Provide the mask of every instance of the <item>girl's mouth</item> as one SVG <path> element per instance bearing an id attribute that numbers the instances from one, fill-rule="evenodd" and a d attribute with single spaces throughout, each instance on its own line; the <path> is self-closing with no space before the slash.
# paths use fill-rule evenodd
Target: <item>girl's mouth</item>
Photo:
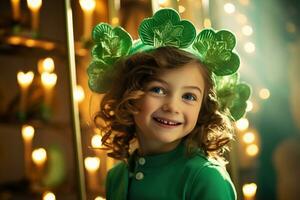
<path id="1" fill-rule="evenodd" d="M 153 118 L 159 125 L 163 125 L 165 128 L 165 126 L 170 127 L 175 127 L 181 125 L 182 123 L 171 120 L 164 119 L 156 117 L 153 117 Z"/>

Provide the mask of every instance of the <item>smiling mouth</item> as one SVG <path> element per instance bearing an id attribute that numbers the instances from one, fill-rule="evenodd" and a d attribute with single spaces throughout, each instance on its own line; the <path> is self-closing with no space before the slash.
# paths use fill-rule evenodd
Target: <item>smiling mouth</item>
<path id="1" fill-rule="evenodd" d="M 182 124 L 182 123 L 171 120 L 164 119 L 156 117 L 153 117 L 154 120 L 160 124 L 168 126 L 177 126 Z"/>

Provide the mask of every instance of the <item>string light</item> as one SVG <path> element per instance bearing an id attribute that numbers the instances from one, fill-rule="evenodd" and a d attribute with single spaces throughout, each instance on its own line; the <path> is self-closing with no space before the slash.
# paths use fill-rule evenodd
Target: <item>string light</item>
<path id="1" fill-rule="evenodd" d="M 186 10 L 184 6 L 180 5 L 178 6 L 179 12 L 180 13 L 186 12 L 184 11 Z"/>
<path id="2" fill-rule="evenodd" d="M 253 132 L 246 132 L 243 136 L 243 140 L 246 144 L 250 144 L 254 142 L 255 138 L 255 136 Z"/>
<path id="3" fill-rule="evenodd" d="M 259 93 L 260 98 L 265 100 L 269 98 L 270 96 L 270 91 L 266 88 L 264 88 L 260 90 Z"/>
<path id="4" fill-rule="evenodd" d="M 236 127 L 240 130 L 242 131 L 247 129 L 249 127 L 249 123 L 248 119 L 244 118 L 239 119 L 236 123 Z"/>
<path id="5" fill-rule="evenodd" d="M 254 183 L 250 183 L 248 184 L 244 184 L 242 188 L 245 199 L 253 199 L 254 195 L 255 196 L 257 188 L 257 185 Z"/>
<path id="6" fill-rule="evenodd" d="M 258 146 L 255 144 L 250 144 L 250 145 L 246 147 L 246 152 L 249 156 L 253 156 L 252 157 L 257 155 L 259 150 Z"/>
<path id="7" fill-rule="evenodd" d="M 235 12 L 235 8 L 234 4 L 230 3 L 226 3 L 224 6 L 224 9 L 226 13 L 231 14 Z"/>
<path id="8" fill-rule="evenodd" d="M 250 112 L 253 108 L 253 103 L 249 100 L 247 100 L 246 103 L 247 103 L 246 112 Z"/>
<path id="9" fill-rule="evenodd" d="M 86 157 L 84 161 L 85 167 L 88 171 L 93 171 L 91 172 L 97 171 L 100 165 L 100 159 L 97 157 Z"/>
<path id="10" fill-rule="evenodd" d="M 102 144 L 102 138 L 99 134 L 95 134 L 92 138 L 91 140 L 91 144 L 93 148 L 100 148 Z"/>
<path id="11" fill-rule="evenodd" d="M 249 25 L 245 25 L 244 27 L 243 25 L 242 32 L 243 34 L 247 36 L 248 36 L 252 35 L 253 31 L 252 27 Z"/>
<path id="12" fill-rule="evenodd" d="M 244 46 L 244 50 L 248 53 L 253 53 L 255 51 L 255 47 L 254 43 L 250 42 L 247 42 Z"/>

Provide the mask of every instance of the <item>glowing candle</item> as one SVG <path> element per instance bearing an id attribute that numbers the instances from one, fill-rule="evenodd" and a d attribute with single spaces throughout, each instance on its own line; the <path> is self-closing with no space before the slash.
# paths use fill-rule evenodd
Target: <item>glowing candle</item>
<path id="1" fill-rule="evenodd" d="M 244 200 L 254 200 L 255 194 L 256 194 L 257 186 L 255 183 L 249 183 L 251 184 L 247 184 L 243 185 L 242 191 L 243 189 Z"/>
<path id="2" fill-rule="evenodd" d="M 39 11 L 42 5 L 42 0 L 27 0 L 27 4 L 30 10 L 31 10 L 31 14 L 32 20 L 31 19 L 32 25 L 32 29 L 36 32 L 38 31 L 39 19 Z"/>
<path id="3" fill-rule="evenodd" d="M 11 0 L 12 9 L 13 13 L 13 18 L 16 22 L 17 21 L 20 19 L 20 0 Z"/>
<path id="4" fill-rule="evenodd" d="M 55 65 L 53 59 L 49 57 L 48 57 L 44 59 L 43 59 L 38 62 L 38 70 L 41 75 L 44 72 L 52 73 L 54 71 Z"/>
<path id="5" fill-rule="evenodd" d="M 88 177 L 88 185 L 91 190 L 97 190 L 98 182 L 97 176 L 98 178 L 97 172 L 100 166 L 100 159 L 97 157 L 86 157 L 84 161 L 85 167 L 87 171 Z"/>
<path id="6" fill-rule="evenodd" d="M 56 198 L 54 194 L 55 193 L 49 192 L 51 191 L 47 191 L 43 193 L 43 200 L 56 200 Z"/>
<path id="7" fill-rule="evenodd" d="M 34 133 L 35 131 L 33 127 L 29 125 L 23 125 L 22 128 L 21 133 L 22 131 L 22 136 L 24 143 L 24 152 L 25 170 L 25 174 L 28 178 L 30 175 L 30 165 L 31 161 L 30 157 L 32 144 L 32 140 L 34 136 Z"/>
<path id="8" fill-rule="evenodd" d="M 43 72 L 41 76 L 41 81 L 43 85 L 45 92 L 45 105 L 49 106 L 51 105 L 52 93 L 53 88 L 55 85 L 57 81 L 57 75 L 54 73 Z"/>
<path id="9" fill-rule="evenodd" d="M 92 137 L 91 141 L 92 147 L 95 148 L 100 148 L 102 146 L 102 142 L 101 139 L 102 139 L 101 135 L 97 134 L 96 134 Z"/>
<path id="10" fill-rule="evenodd" d="M 74 95 L 74 99 L 78 102 L 82 102 L 84 100 L 85 96 L 85 94 L 83 88 L 79 85 L 77 85 Z"/>
<path id="11" fill-rule="evenodd" d="M 104 200 L 106 199 L 100 196 L 98 196 L 93 200 Z"/>
<path id="12" fill-rule="evenodd" d="M 17 76 L 18 84 L 19 84 L 21 89 L 20 106 L 20 113 L 23 113 L 23 115 L 26 111 L 26 102 L 28 89 L 33 80 L 34 76 L 34 73 L 31 71 L 30 71 L 26 73 L 22 72 L 18 72 Z"/>
<path id="13" fill-rule="evenodd" d="M 47 159 L 47 154 L 45 149 L 43 148 L 38 148 L 40 149 L 35 149 L 32 153 L 32 159 L 37 168 L 37 172 L 39 175 L 42 171 L 45 163 Z"/>
<path id="14" fill-rule="evenodd" d="M 83 39 L 88 40 L 90 38 L 90 34 L 92 25 L 92 20 L 93 12 L 95 8 L 96 4 L 95 0 L 80 0 L 80 5 L 83 11 L 84 17 L 83 24 L 84 22 L 83 28 L 84 26 L 83 33 Z"/>

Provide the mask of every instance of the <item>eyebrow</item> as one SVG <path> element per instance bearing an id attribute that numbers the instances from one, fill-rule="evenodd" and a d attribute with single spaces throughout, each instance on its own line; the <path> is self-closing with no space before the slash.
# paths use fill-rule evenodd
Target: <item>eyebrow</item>
<path id="1" fill-rule="evenodd" d="M 199 87 L 195 86 L 185 86 L 182 88 L 186 88 L 198 90 L 200 93 L 201 95 L 202 93 L 202 91 Z M 161 83 L 169 86 L 169 84 L 165 81 L 161 79 L 157 78 L 153 78 L 150 82 L 154 81 L 161 82 Z"/>

